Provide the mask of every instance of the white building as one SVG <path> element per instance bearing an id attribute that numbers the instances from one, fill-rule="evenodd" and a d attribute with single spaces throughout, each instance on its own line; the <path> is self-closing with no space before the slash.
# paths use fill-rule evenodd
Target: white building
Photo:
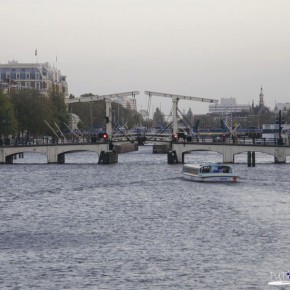
<path id="1" fill-rule="evenodd" d="M 238 104 L 236 103 L 236 99 L 234 98 L 222 98 L 220 102 L 221 103 L 214 104 L 210 104 L 209 107 L 209 113 L 214 113 L 227 114 L 237 112 L 248 111 L 252 108 L 251 107 L 250 105 Z"/>
<path id="2" fill-rule="evenodd" d="M 80 121 L 80 119 L 78 115 L 72 113 L 68 114 L 70 115 L 70 121 L 69 126 L 71 130 L 77 130 L 78 128 L 78 124 Z"/>
<path id="3" fill-rule="evenodd" d="M 131 110 L 136 111 L 137 109 L 136 103 L 136 99 L 131 97 L 127 97 L 121 96 L 123 97 L 117 97 L 113 99 L 113 102 L 117 103 L 121 105 L 122 105 L 122 107 L 126 108 L 129 103 Z"/>
<path id="4" fill-rule="evenodd" d="M 274 112 L 277 113 L 281 110 L 281 112 L 285 112 L 286 113 L 290 108 L 290 103 L 286 102 L 288 103 L 276 103 L 275 105 Z"/>
<path id="5" fill-rule="evenodd" d="M 46 96 L 53 87 L 57 92 L 63 93 L 66 98 L 68 94 L 68 86 L 66 80 L 66 76 L 61 75 L 60 70 L 50 66 L 49 62 L 43 63 L 19 63 L 16 61 L 11 61 L 6 64 L 0 64 L 0 86 L 6 93 L 13 90 L 30 89 L 34 89 L 38 90 Z"/>

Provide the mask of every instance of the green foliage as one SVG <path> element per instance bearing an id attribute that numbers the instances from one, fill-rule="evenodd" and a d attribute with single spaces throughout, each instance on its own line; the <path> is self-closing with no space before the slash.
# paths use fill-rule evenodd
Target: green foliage
<path id="1" fill-rule="evenodd" d="M 105 127 L 105 102 L 103 101 L 98 101 L 94 102 L 85 102 L 75 103 L 69 104 L 69 112 L 78 115 L 83 123 L 83 128 L 98 127 Z"/>
<path id="2" fill-rule="evenodd" d="M 8 97 L 4 95 L 4 94 L 1 90 L 0 93 L 0 136 L 6 137 L 11 134 L 14 134 L 16 130 L 16 119 L 14 113 L 13 106 L 11 102 Z"/>
<path id="3" fill-rule="evenodd" d="M 52 104 L 53 112 L 54 116 L 54 120 L 61 130 L 65 130 L 66 128 L 65 124 L 68 124 L 70 119 L 69 114 L 67 111 L 65 101 L 63 94 L 59 93 L 54 89 L 50 92 L 49 97 L 49 99 Z"/>
<path id="4" fill-rule="evenodd" d="M 194 118 L 193 114 L 191 110 L 191 108 L 189 108 L 188 113 L 187 111 L 186 115 L 182 116 L 180 116 L 181 118 L 181 122 L 184 126 L 189 127 L 193 127 Z"/>
<path id="5" fill-rule="evenodd" d="M 11 96 L 11 100 L 14 106 L 16 119 L 17 119 L 17 127 L 18 131 L 23 133 L 28 131 L 28 135 L 31 135 L 35 137 L 48 134 L 50 131 L 44 121 L 45 120 L 50 123 L 50 122 L 54 121 L 54 110 L 53 105 L 48 98 L 42 95 L 39 91 L 35 90 L 23 90 L 14 92 Z"/>
<path id="6" fill-rule="evenodd" d="M 92 127 L 97 128 L 106 128 L 106 123 L 105 119 L 106 115 L 106 108 L 105 101 L 100 101 L 84 103 L 74 103 L 69 105 L 69 112 L 68 112 L 63 95 L 54 89 L 50 92 L 49 97 L 42 95 L 39 91 L 27 89 L 11 93 L 10 98 L 1 94 L 0 99 L 1 108 L 0 109 L 0 122 L 2 122 L 0 129 L 0 134 L 4 135 L 11 134 L 17 131 L 19 136 L 24 133 L 30 136 L 39 137 L 52 134 L 51 130 L 44 121 L 47 121 L 55 129 L 54 122 L 64 133 L 68 128 L 64 125 L 69 123 L 69 113 L 74 113 L 78 115 L 81 120 L 78 125 L 81 130 L 88 129 Z M 113 126 L 125 126 L 131 128 L 142 123 L 142 116 L 131 109 L 128 103 L 126 109 L 119 104 L 112 102 L 112 117 L 111 121 Z M 10 120 L 10 126 L 4 126 L 4 118 Z M 83 97 L 90 96 L 93 94 L 84 94 Z M 4 106 L 3 99 L 6 102 Z"/>
<path id="7" fill-rule="evenodd" d="M 163 128 L 167 125 L 165 125 L 165 120 L 164 115 L 158 107 L 157 106 L 156 110 L 153 115 L 153 127 L 158 128 Z"/>
<path id="8" fill-rule="evenodd" d="M 84 129 L 84 125 L 83 121 L 79 121 L 77 125 L 78 129 L 82 131 Z"/>

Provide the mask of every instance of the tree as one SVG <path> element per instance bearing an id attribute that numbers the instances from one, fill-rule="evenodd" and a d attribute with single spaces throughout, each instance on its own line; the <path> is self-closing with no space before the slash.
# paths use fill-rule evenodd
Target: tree
<path id="1" fill-rule="evenodd" d="M 162 113 L 158 107 L 157 106 L 155 113 L 153 115 L 153 126 L 156 128 L 160 128 L 161 130 L 164 126 L 165 121 L 164 116 L 164 114 Z"/>
<path id="2" fill-rule="evenodd" d="M 102 101 L 89 102 L 85 102 L 75 103 L 69 104 L 69 109 L 70 113 L 74 113 L 74 114 L 78 115 L 83 123 L 83 128 L 90 128 L 91 126 L 95 128 L 105 127 L 105 115 L 106 111 L 105 106 L 105 101 L 101 100 Z"/>
<path id="3" fill-rule="evenodd" d="M 54 120 L 53 110 L 53 106 L 49 99 L 36 90 L 26 90 L 16 91 L 11 95 L 11 101 L 14 106 L 15 115 L 17 120 L 17 125 L 18 133 L 26 134 L 28 138 L 28 136 L 38 137 L 41 135 L 45 135 L 51 133 L 49 127 L 45 124 L 45 120 L 50 123 Z"/>
<path id="4" fill-rule="evenodd" d="M 49 94 L 49 99 L 51 102 L 53 107 L 54 119 L 54 120 L 60 128 L 62 130 L 66 130 L 66 128 L 65 124 L 68 124 L 69 122 L 69 114 L 66 108 L 65 99 L 64 100 L 64 95 L 60 93 L 54 88 L 53 88 Z"/>
<path id="5" fill-rule="evenodd" d="M 193 114 L 191 108 L 189 108 L 188 113 L 187 111 L 186 115 L 182 115 L 181 122 L 182 122 L 184 126 L 188 127 L 192 127 L 193 125 L 194 117 L 193 119 Z"/>
<path id="6" fill-rule="evenodd" d="M 11 102 L 7 96 L 1 91 L 0 92 L 0 137 L 2 136 L 6 137 L 11 134 L 14 134 L 16 130 L 16 119 L 14 113 L 13 106 Z"/>

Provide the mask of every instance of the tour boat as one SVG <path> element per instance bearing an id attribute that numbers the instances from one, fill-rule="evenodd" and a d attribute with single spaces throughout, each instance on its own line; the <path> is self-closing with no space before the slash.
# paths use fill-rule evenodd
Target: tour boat
<path id="1" fill-rule="evenodd" d="M 208 162 L 210 163 L 194 164 L 184 164 L 183 169 L 183 175 L 185 179 L 193 181 L 208 182 L 238 182 L 239 176 L 235 174 L 231 166 L 219 163 L 212 163 Z"/>

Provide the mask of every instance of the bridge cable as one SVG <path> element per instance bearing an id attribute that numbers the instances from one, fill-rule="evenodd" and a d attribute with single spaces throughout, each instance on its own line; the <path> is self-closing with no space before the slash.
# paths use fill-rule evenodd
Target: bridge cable
<path id="1" fill-rule="evenodd" d="M 55 136 L 59 139 L 61 139 L 55 131 L 49 124 L 45 119 L 44 121 L 50 129 L 51 129 Z"/>

